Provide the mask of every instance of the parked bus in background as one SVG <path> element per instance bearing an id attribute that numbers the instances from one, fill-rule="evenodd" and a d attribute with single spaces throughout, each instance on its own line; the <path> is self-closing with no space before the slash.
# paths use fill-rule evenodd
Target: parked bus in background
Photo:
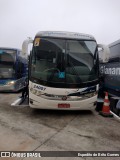
<path id="1" fill-rule="evenodd" d="M 29 106 L 33 108 L 48 109 L 63 109 L 72 110 L 87 109 L 91 108 L 94 104 L 97 98 L 98 87 L 99 81 L 99 69 L 98 46 L 93 36 L 78 33 L 68 32 L 46 31 L 38 32 L 35 37 L 34 41 L 30 39 L 24 41 L 22 47 L 22 54 L 28 54 L 28 44 L 33 42 L 32 52 L 30 53 L 29 70 Z M 106 54 L 107 51 L 106 47 L 102 45 L 98 45 L 104 48 Z"/>
<path id="2" fill-rule="evenodd" d="M 108 91 L 109 89 L 109 93 L 119 95 L 120 93 L 120 40 L 116 41 L 115 42 L 110 44 L 109 46 L 110 52 L 109 60 L 108 63 L 104 64 L 103 62 L 102 64 L 102 59 L 100 59 L 101 64 L 100 65 L 100 70 L 102 75 L 104 75 L 104 86 Z M 101 54 L 102 56 L 102 53 Z"/>
<path id="3" fill-rule="evenodd" d="M 103 63 L 103 60 L 100 56 L 100 70 L 101 74 L 103 77 L 103 92 L 106 91 L 108 91 L 109 96 L 111 103 L 111 110 L 113 110 L 116 114 L 120 116 L 120 102 L 118 106 L 117 103 L 120 99 L 120 40 L 118 40 L 114 42 L 109 45 L 110 53 L 110 54 L 109 58 L 108 63 Z M 100 53 L 101 56 L 103 54 L 101 50 Z"/>
<path id="4" fill-rule="evenodd" d="M 28 61 L 26 57 L 24 56 L 23 55 L 19 49 L 13 48 L 0 48 L 0 91 L 5 92 L 13 91 L 14 92 L 21 90 L 24 86 L 25 79 L 27 78 L 28 72 Z"/>

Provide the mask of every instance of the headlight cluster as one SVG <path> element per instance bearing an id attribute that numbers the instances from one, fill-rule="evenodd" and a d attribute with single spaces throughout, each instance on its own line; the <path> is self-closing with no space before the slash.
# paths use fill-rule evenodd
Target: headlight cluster
<path id="1" fill-rule="evenodd" d="M 15 84 L 15 81 L 10 81 L 5 84 L 7 85 L 11 85 Z"/>
<path id="2" fill-rule="evenodd" d="M 97 90 L 96 92 L 89 93 L 85 94 L 86 97 L 90 97 L 89 98 L 94 96 L 98 94 Z"/>
<path id="3" fill-rule="evenodd" d="M 37 89 L 30 88 L 30 91 L 31 93 L 36 95 L 39 96 L 42 94 L 41 91 L 35 90 Z"/>

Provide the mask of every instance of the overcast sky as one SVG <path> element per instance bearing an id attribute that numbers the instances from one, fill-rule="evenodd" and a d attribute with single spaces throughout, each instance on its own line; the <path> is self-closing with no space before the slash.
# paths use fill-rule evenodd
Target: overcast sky
<path id="1" fill-rule="evenodd" d="M 120 0 L 0 0 L 0 47 L 14 47 L 21 48 L 23 40 L 24 40 L 28 37 L 34 38 L 35 34 L 39 31 L 51 30 L 60 31 L 71 31 L 90 34 L 94 36 L 98 43 L 108 44 L 117 40 L 120 39 Z"/>

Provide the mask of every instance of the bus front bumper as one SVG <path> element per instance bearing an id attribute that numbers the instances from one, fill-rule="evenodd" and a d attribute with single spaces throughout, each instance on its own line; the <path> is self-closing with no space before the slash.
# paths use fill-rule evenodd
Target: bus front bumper
<path id="1" fill-rule="evenodd" d="M 1 92 L 14 91 L 15 89 L 13 85 L 2 85 L 4 86 L 0 86 L 0 90 Z"/>
<path id="2" fill-rule="evenodd" d="M 66 101 L 68 100 L 64 101 L 52 100 L 45 99 L 40 97 L 37 99 L 35 95 L 32 94 L 33 99 L 30 98 L 29 101 L 29 105 L 31 108 L 44 109 L 48 109 L 63 110 L 89 110 L 93 108 L 95 103 L 97 99 L 97 95 L 93 97 L 83 100 L 79 101 L 81 100 L 77 101 L 79 100 L 75 101 Z"/>

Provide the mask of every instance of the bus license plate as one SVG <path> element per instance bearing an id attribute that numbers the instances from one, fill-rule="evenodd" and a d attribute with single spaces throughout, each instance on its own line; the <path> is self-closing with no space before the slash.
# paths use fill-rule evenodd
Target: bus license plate
<path id="1" fill-rule="evenodd" d="M 70 104 L 58 104 L 58 108 L 70 108 Z"/>

